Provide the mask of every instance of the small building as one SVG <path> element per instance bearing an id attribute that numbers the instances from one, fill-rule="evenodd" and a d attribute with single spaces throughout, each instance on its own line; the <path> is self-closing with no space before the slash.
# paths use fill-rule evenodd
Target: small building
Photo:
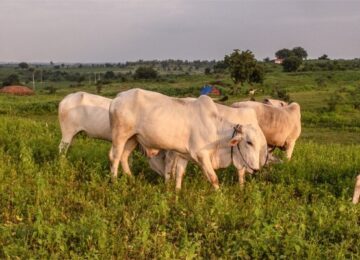
<path id="1" fill-rule="evenodd" d="M 272 61 L 276 64 L 282 64 L 284 59 L 278 58 L 277 58 Z"/>
<path id="2" fill-rule="evenodd" d="M 7 86 L 0 88 L 0 93 L 16 95 L 21 95 L 19 96 L 28 95 L 33 95 L 35 94 L 33 90 L 25 86 L 17 86 L 13 85 L 15 86 Z"/>

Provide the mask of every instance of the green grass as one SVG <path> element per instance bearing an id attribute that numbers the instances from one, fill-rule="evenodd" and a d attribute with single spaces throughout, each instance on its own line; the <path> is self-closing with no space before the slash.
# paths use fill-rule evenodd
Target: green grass
<path id="1" fill-rule="evenodd" d="M 276 71 L 269 74 L 264 84 L 272 85 L 276 81 L 283 86 L 287 86 L 290 97 L 302 105 L 303 130 L 291 161 L 271 166 L 254 175 L 248 176 L 244 189 L 239 188 L 234 167 L 218 171 L 221 189 L 216 193 L 203 176 L 198 166 L 189 164 L 181 192 L 175 193 L 173 184 L 166 185 L 161 177 L 150 169 L 145 158 L 138 151 L 132 155 L 133 178 L 122 176 L 115 182 L 110 181 L 108 154 L 110 143 L 91 139 L 81 135 L 76 138 L 66 158 L 58 156 L 58 145 L 61 137 L 57 117 L 57 104 L 68 93 L 79 90 L 95 93 L 95 86 L 69 88 L 67 82 L 61 83 L 56 94 L 49 95 L 39 89 L 36 96 L 18 97 L 0 95 L 0 258 L 101 258 L 138 259 L 161 258 L 168 259 L 217 258 L 239 258 L 243 259 L 266 258 L 307 259 L 360 258 L 360 207 L 351 203 L 354 179 L 360 168 L 360 116 L 358 111 L 343 103 L 334 111 L 327 111 L 326 98 L 345 81 L 350 87 L 360 83 L 356 72 L 332 73 L 334 81 L 321 90 L 313 80 L 323 75 L 314 73 L 287 74 Z M 214 80 L 217 76 L 196 75 L 177 77 L 171 82 L 145 82 L 134 81 L 104 86 L 103 94 L 112 98 L 118 91 L 134 87 L 141 87 L 179 96 L 188 95 L 207 82 Z M 243 93 L 229 99 L 228 103 L 249 98 Z M 269 96 L 270 90 L 265 89 L 257 98 Z M 231 82 L 225 75 L 221 80 Z"/>
<path id="2" fill-rule="evenodd" d="M 49 124 L 29 119 L 14 119 L 2 116 L 0 127 L 1 142 L 0 147 L 0 194 L 1 220 L 0 229 L 1 257 L 40 258 L 54 257 L 65 258 L 74 257 L 107 258 L 112 256 L 134 258 L 233 257 L 237 256 L 242 258 L 285 257 L 299 258 L 352 257 L 356 258 L 360 256 L 359 218 L 360 208 L 352 205 L 350 201 L 354 177 L 360 166 L 360 145 L 323 145 L 306 141 L 299 142 L 292 161 L 272 167 L 255 176 L 248 176 L 245 189 L 241 190 L 237 185 L 234 169 L 220 170 L 221 192 L 214 192 L 197 167 L 191 166 L 185 178 L 183 190 L 178 194 L 164 184 L 162 179 L 149 169 L 145 161 L 137 152 L 133 159 L 134 178 L 120 177 L 116 183 L 110 183 L 106 153 L 110 144 L 81 137 L 76 140 L 67 159 L 57 157 L 57 145 L 60 137 L 57 125 L 53 123 Z"/>

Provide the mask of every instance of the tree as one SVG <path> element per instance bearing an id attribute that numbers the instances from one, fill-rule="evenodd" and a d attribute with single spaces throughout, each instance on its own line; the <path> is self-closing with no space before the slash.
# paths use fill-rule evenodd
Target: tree
<path id="1" fill-rule="evenodd" d="M 104 75 L 104 79 L 109 80 L 111 80 L 115 78 L 116 76 L 114 72 L 112 71 L 106 71 Z"/>
<path id="2" fill-rule="evenodd" d="M 26 62 L 22 62 L 18 64 L 19 68 L 23 69 L 27 69 L 29 66 Z"/>
<path id="3" fill-rule="evenodd" d="M 287 58 L 286 57 L 282 63 L 283 69 L 286 72 L 293 72 L 297 70 L 300 66 L 302 63 L 302 59 L 294 55 Z"/>
<path id="4" fill-rule="evenodd" d="M 262 69 L 260 69 L 261 65 L 257 63 L 253 53 L 248 50 L 240 52 L 240 50 L 236 49 L 230 55 L 226 55 L 224 59 L 225 62 L 229 67 L 231 79 L 232 79 L 234 83 L 233 90 L 233 94 L 236 94 L 239 82 L 243 86 L 245 82 L 251 83 L 256 82 L 262 77 L 261 73 Z"/>
<path id="5" fill-rule="evenodd" d="M 20 83 L 19 76 L 16 74 L 12 74 L 10 75 L 4 80 L 2 85 L 4 86 L 15 85 Z"/>
<path id="6" fill-rule="evenodd" d="M 214 72 L 217 73 L 221 73 L 225 71 L 228 67 L 228 65 L 223 61 L 220 61 L 216 62 L 213 68 Z"/>
<path id="7" fill-rule="evenodd" d="M 251 75 L 250 73 L 250 78 L 249 82 L 252 83 L 252 82 L 257 83 L 263 83 L 264 78 L 265 76 L 265 72 L 263 66 L 258 63 L 257 63 L 253 71 Z"/>
<path id="8" fill-rule="evenodd" d="M 151 67 L 147 67 L 141 66 L 137 68 L 134 74 L 134 78 L 137 79 L 156 79 L 158 76 L 158 74 L 156 70 Z"/>
<path id="9" fill-rule="evenodd" d="M 317 59 L 319 60 L 329 60 L 329 59 L 328 55 L 324 54 Z"/>
<path id="10" fill-rule="evenodd" d="M 308 55 L 305 49 L 301 47 L 295 47 L 292 49 L 292 53 L 296 56 L 302 59 L 306 59 Z"/>
<path id="11" fill-rule="evenodd" d="M 275 55 L 276 57 L 280 59 L 284 59 L 288 58 L 293 55 L 292 51 L 288 49 L 284 48 L 279 50 L 275 53 Z"/>
<path id="12" fill-rule="evenodd" d="M 211 74 L 211 68 L 207 67 L 206 67 L 204 71 L 204 74 L 207 75 Z"/>
<path id="13" fill-rule="evenodd" d="M 268 57 L 264 58 L 263 61 L 267 63 L 270 62 L 270 58 Z"/>

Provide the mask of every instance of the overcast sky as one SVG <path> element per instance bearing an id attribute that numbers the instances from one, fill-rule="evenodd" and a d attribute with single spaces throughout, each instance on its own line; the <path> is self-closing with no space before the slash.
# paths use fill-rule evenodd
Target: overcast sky
<path id="1" fill-rule="evenodd" d="M 272 58 L 278 49 L 302 46 L 307 50 L 310 57 L 316 58 L 325 53 L 332 58 L 349 58 L 360 57 L 360 0 L 338 0 L 334 1 L 322 0 L 255 0 L 249 1 L 211 0 L 0 0 L 0 61 L 55 62 L 118 62 L 155 59 L 221 59 L 235 48 L 243 50 L 250 49 L 259 60 L 268 56 Z"/>

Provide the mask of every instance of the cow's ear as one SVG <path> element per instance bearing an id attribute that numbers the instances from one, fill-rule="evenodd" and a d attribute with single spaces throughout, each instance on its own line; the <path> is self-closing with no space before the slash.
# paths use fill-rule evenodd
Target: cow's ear
<path id="1" fill-rule="evenodd" d="M 242 137 L 242 134 L 238 134 L 236 135 L 232 138 L 231 139 L 229 142 L 229 146 L 234 146 L 239 145 L 237 144 L 241 141 Z"/>

